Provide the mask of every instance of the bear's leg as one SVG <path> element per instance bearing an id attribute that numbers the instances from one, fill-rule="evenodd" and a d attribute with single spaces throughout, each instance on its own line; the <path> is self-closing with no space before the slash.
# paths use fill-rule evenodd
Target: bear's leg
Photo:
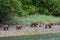
<path id="1" fill-rule="evenodd" d="M 47 26 L 44 27 L 47 28 Z"/>
<path id="2" fill-rule="evenodd" d="M 18 29 L 18 26 L 16 26 L 16 29 Z"/>
<path id="3" fill-rule="evenodd" d="M 21 29 L 21 27 L 17 28 L 20 29 Z"/>
<path id="4" fill-rule="evenodd" d="M 8 27 L 5 28 L 8 30 Z"/>
<path id="5" fill-rule="evenodd" d="M 35 26 L 33 25 L 29 26 L 31 27 Z"/>
<path id="6" fill-rule="evenodd" d="M 3 29 L 5 30 L 7 28 L 4 27 Z"/>
<path id="7" fill-rule="evenodd" d="M 49 28 L 51 28 L 51 25 L 49 25 Z"/>
<path id="8" fill-rule="evenodd" d="M 36 23 L 34 26 L 35 27 L 37 27 Z"/>

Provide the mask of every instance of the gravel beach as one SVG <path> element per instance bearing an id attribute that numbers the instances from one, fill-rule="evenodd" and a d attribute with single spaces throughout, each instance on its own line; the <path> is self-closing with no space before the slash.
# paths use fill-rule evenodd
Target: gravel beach
<path id="1" fill-rule="evenodd" d="M 42 34 L 49 34 L 56 33 L 60 33 L 60 25 L 55 25 L 51 27 L 53 28 L 45 28 L 44 24 L 43 26 L 42 24 L 40 28 L 38 24 L 37 27 L 32 27 L 24 25 L 23 26 L 21 29 L 17 30 L 16 29 L 15 25 L 10 25 L 9 28 L 9 30 L 4 31 L 2 27 L 0 29 L 0 37 L 4 37 L 15 36 L 20 36 L 25 35 L 29 35 Z"/>

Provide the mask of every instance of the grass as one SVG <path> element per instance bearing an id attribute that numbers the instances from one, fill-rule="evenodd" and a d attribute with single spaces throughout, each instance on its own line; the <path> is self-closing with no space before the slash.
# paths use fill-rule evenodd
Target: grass
<path id="1" fill-rule="evenodd" d="M 45 15 L 41 15 L 35 14 L 36 15 L 32 15 L 25 17 L 19 17 L 15 16 L 14 15 L 13 20 L 8 21 L 11 23 L 14 22 L 12 23 L 17 23 L 28 24 L 32 22 L 44 23 L 49 21 L 52 22 L 60 22 L 60 17 L 55 17 L 50 15 L 50 16 Z"/>

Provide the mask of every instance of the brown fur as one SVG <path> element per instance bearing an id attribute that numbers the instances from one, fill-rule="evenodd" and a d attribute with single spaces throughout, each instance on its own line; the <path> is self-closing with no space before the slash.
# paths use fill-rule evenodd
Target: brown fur
<path id="1" fill-rule="evenodd" d="M 9 26 L 8 24 L 4 24 L 3 27 L 4 30 L 8 30 Z"/>
<path id="2" fill-rule="evenodd" d="M 50 27 L 54 24 L 50 22 L 46 22 L 45 24 L 45 28 L 48 28 L 46 27 L 52 28 Z"/>
<path id="3" fill-rule="evenodd" d="M 21 29 L 22 25 L 20 24 L 16 24 L 16 29 L 19 29 L 17 30 Z"/>
<path id="4" fill-rule="evenodd" d="M 29 27 L 33 27 L 34 26 L 35 27 L 39 24 L 34 22 L 30 24 L 32 25 Z"/>

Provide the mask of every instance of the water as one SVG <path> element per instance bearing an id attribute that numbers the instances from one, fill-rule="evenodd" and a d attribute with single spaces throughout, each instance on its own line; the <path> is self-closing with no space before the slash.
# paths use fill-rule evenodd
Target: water
<path id="1" fill-rule="evenodd" d="M 58 34 L 50 34 L 49 36 L 49 34 L 37 35 L 26 36 L 22 36 L 12 37 L 4 37 L 0 38 L 0 40 L 60 40 L 60 33 L 56 33 Z"/>

